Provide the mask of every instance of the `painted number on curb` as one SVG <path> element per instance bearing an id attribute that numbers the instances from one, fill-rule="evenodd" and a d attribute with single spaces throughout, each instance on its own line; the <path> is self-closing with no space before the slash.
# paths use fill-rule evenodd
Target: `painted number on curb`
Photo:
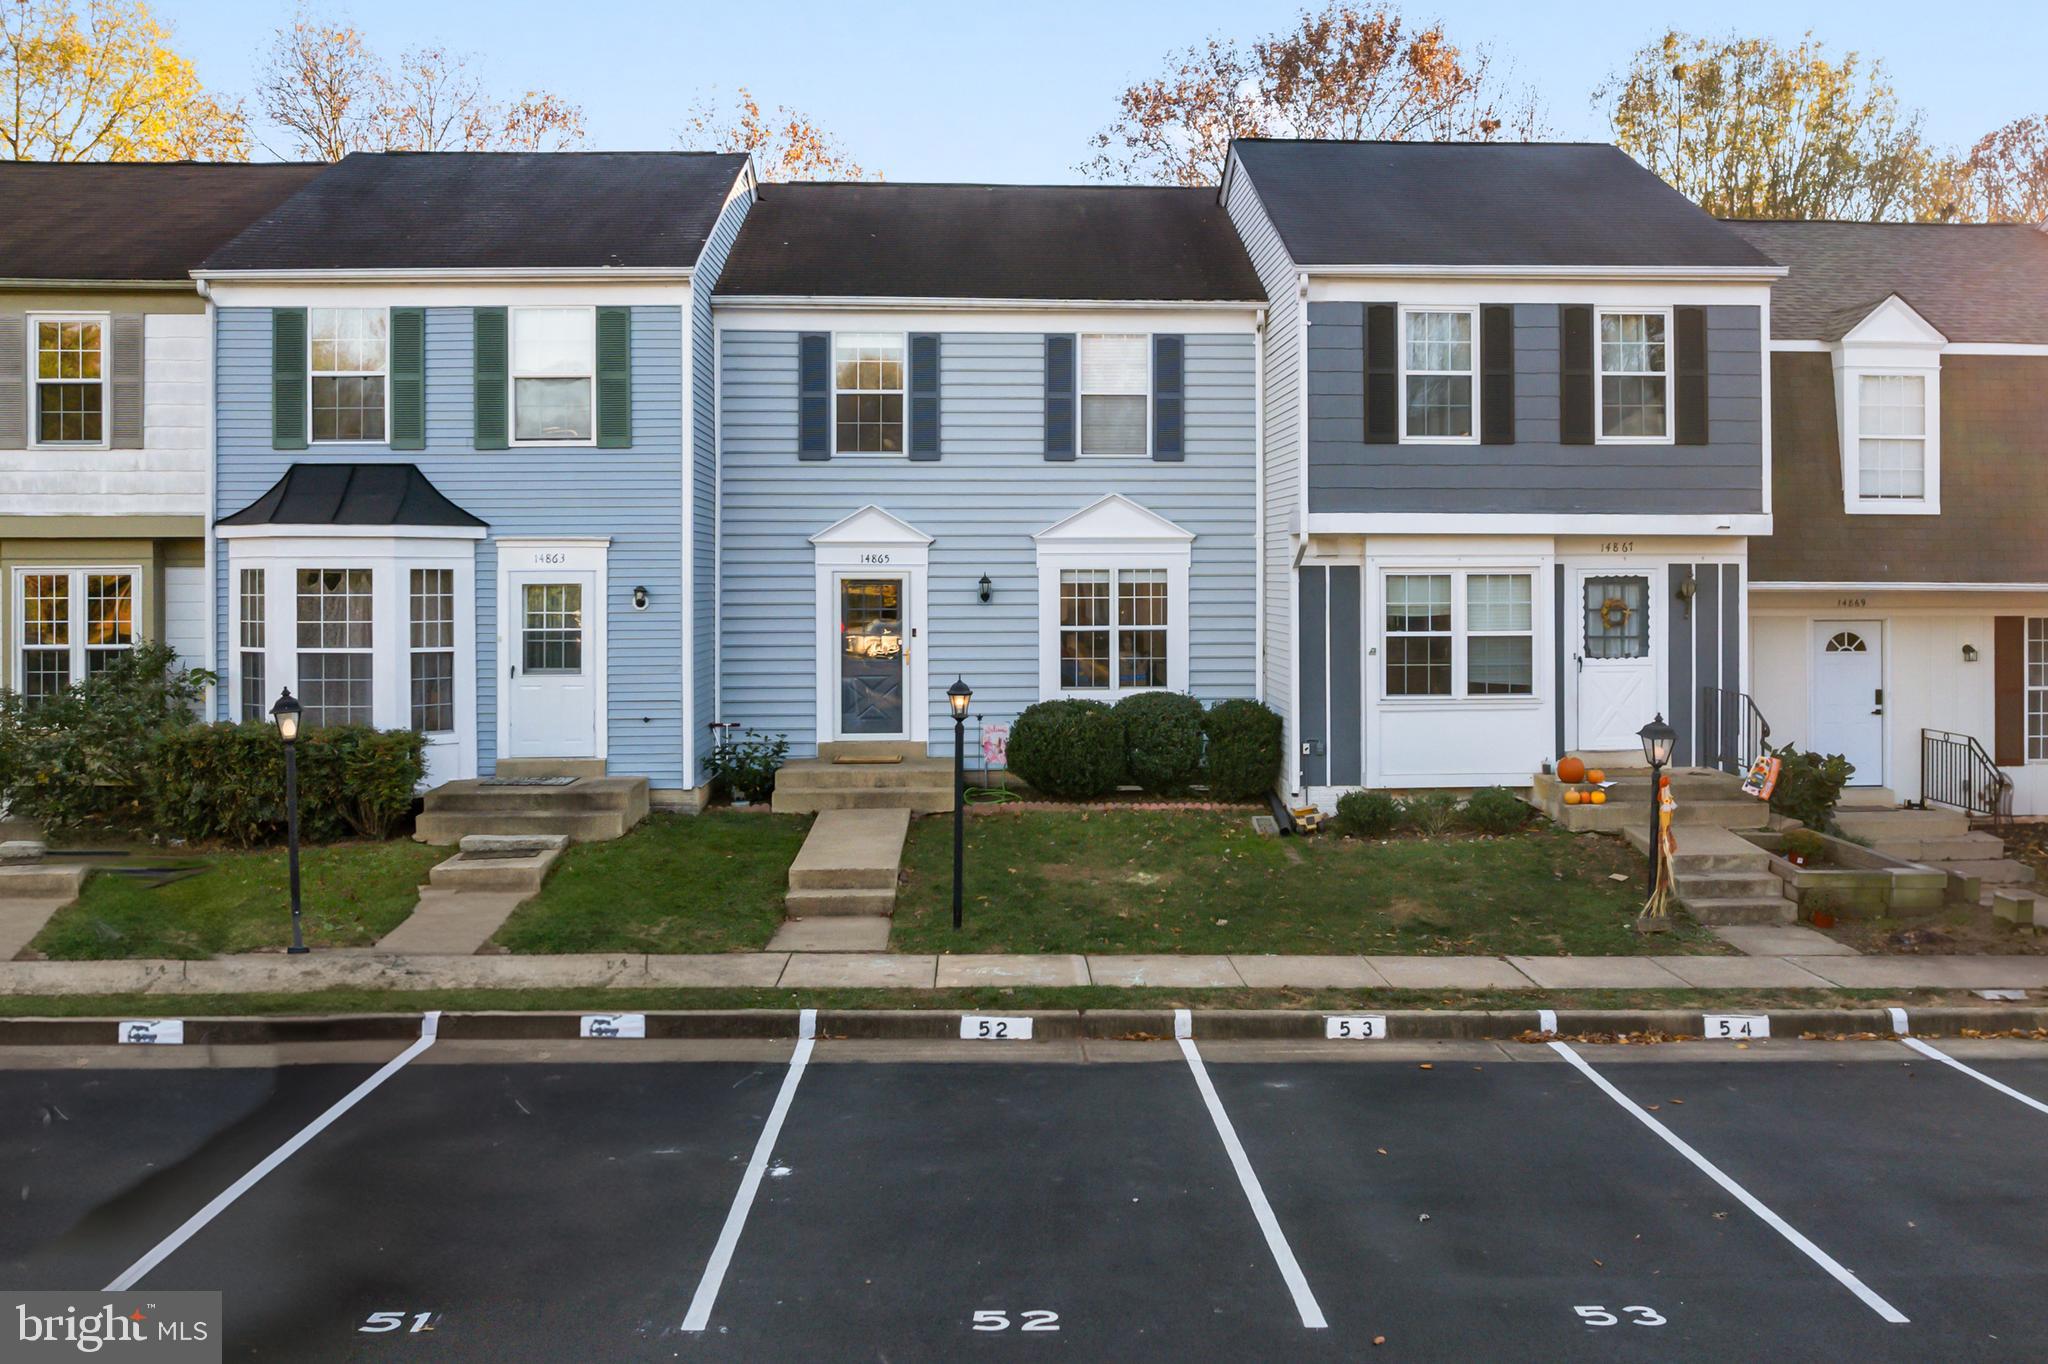
<path id="1" fill-rule="evenodd" d="M 1019 1314 L 1018 1329 L 1026 1332 L 1059 1330 L 1057 1313 L 1045 1310 L 1028 1310 Z M 1012 1328 L 1008 1313 L 996 1310 L 982 1310 L 973 1313 L 972 1329 L 979 1332 L 999 1332 Z"/>
<path id="2" fill-rule="evenodd" d="M 1383 1040 L 1387 1034 L 1387 1024 L 1385 1015 L 1331 1015 L 1325 1017 L 1325 1035 L 1327 1040 Z"/>
<path id="3" fill-rule="evenodd" d="M 1770 1037 L 1769 1016 L 1753 1015 L 1704 1015 L 1704 1034 L 1707 1038 L 1743 1040 Z"/>
<path id="4" fill-rule="evenodd" d="M 580 1018 L 579 1035 L 584 1038 L 633 1039 L 644 1039 L 646 1035 L 646 1020 L 644 1014 L 620 1014 L 616 1015 L 585 1015 Z"/>
<path id="5" fill-rule="evenodd" d="M 125 1020 L 119 1023 L 118 1040 L 121 1044 L 152 1045 L 178 1045 L 184 1042 L 183 1020 Z"/>
<path id="6" fill-rule="evenodd" d="M 394 1332 L 406 1327 L 406 1334 L 428 1333 L 434 1330 L 438 1313 L 431 1311 L 424 1311 L 412 1314 L 409 1328 L 407 1324 L 407 1313 L 403 1311 L 381 1311 L 371 1313 L 358 1328 L 358 1333 L 380 1334 Z"/>
<path id="7" fill-rule="evenodd" d="M 1632 1325 L 1653 1327 L 1666 1324 L 1667 1319 L 1653 1309 L 1646 1306 L 1626 1306 L 1618 1310 L 1622 1315 L 1618 1316 L 1604 1306 L 1594 1305 L 1575 1306 L 1573 1310 L 1590 1327 L 1606 1327 L 1618 1324 L 1625 1316 Z"/>
<path id="8" fill-rule="evenodd" d="M 1031 1040 L 1033 1019 L 1027 1016 L 962 1015 L 959 1036 L 964 1040 Z"/>

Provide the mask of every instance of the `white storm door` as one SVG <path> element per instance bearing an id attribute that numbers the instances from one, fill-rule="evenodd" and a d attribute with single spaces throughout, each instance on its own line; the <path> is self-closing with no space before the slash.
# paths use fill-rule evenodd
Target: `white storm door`
<path id="1" fill-rule="evenodd" d="M 899 740 L 908 737 L 909 617 L 909 580 L 905 574 L 844 573 L 835 576 L 838 645 L 835 668 L 835 738 L 842 740 Z"/>
<path id="2" fill-rule="evenodd" d="M 508 757 L 580 758 L 596 756 L 596 679 L 604 661 L 596 655 L 591 627 L 596 593 L 595 572 L 551 569 L 509 574 L 508 669 Z"/>
<path id="3" fill-rule="evenodd" d="M 1840 754 L 1855 766 L 1852 785 L 1883 785 L 1884 727 L 1882 693 L 1884 676 L 1882 623 L 1878 621 L 1816 621 L 1814 627 L 1813 749 L 1824 755 Z"/>
<path id="4" fill-rule="evenodd" d="M 1577 672 L 1577 749 L 1591 751 L 1640 750 L 1638 731 L 1662 709 L 1650 618 L 1652 578 L 1648 572 L 1581 572 L 1577 575 L 1575 665 Z"/>

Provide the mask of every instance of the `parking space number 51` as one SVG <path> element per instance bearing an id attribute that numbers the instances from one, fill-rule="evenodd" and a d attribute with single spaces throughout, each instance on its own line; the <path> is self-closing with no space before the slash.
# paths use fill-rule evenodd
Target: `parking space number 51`
<path id="1" fill-rule="evenodd" d="M 411 1315 L 409 1327 L 407 1321 L 408 1314 L 403 1311 L 381 1311 L 371 1313 L 358 1328 L 359 1333 L 386 1333 L 398 1331 L 404 1328 L 408 1334 L 429 1332 L 433 1330 L 437 1313 L 430 1311 L 423 1311 Z"/>

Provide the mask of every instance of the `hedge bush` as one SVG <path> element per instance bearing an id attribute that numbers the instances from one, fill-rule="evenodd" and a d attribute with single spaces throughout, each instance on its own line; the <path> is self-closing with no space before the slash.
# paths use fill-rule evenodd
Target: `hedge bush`
<path id="1" fill-rule="evenodd" d="M 1062 699 L 1038 702 L 1026 708 L 1013 725 L 1007 751 L 1009 768 L 1032 787 L 1043 793 L 1064 798 L 1091 799 L 1111 794 L 1123 779 L 1125 762 L 1124 726 L 1115 709 L 1093 700 Z"/>
<path id="2" fill-rule="evenodd" d="M 164 832 L 195 840 L 218 839 L 246 846 L 282 837 L 286 826 L 284 749 L 271 724 L 251 723 L 195 725 L 164 735 L 155 754 L 153 803 L 158 826 Z M 407 815 L 424 772 L 424 738 L 415 732 L 345 726 L 303 731 L 297 747 L 301 839 L 310 843 L 350 837 L 388 838 Z"/>
<path id="3" fill-rule="evenodd" d="M 1529 806 L 1509 788 L 1494 786 L 1475 790 L 1465 803 L 1463 817 L 1465 825 L 1479 832 L 1493 834 L 1506 834 L 1521 828 L 1532 812 Z"/>
<path id="4" fill-rule="evenodd" d="M 1207 739 L 1206 782 L 1211 795 L 1222 800 L 1245 801 L 1261 799 L 1276 788 L 1282 764 L 1282 723 L 1277 713 L 1258 701 L 1239 699 L 1225 701 L 1207 711 L 1202 724 Z"/>
<path id="5" fill-rule="evenodd" d="M 1200 777 L 1203 759 L 1203 707 L 1192 696 L 1168 692 L 1150 692 L 1131 695 L 1113 707 L 1125 733 L 1125 771 L 1130 780 L 1150 794 L 1165 795 L 1182 793 Z"/>
<path id="6" fill-rule="evenodd" d="M 1456 796 L 1446 791 L 1431 791 L 1412 795 L 1401 801 L 1401 822 L 1404 827 L 1426 836 L 1440 836 L 1454 829 L 1460 821 L 1462 813 Z"/>
<path id="7" fill-rule="evenodd" d="M 1400 821 L 1400 806 L 1386 791 L 1357 789 L 1338 798 L 1333 826 L 1339 834 L 1356 837 L 1382 837 L 1394 831 Z"/>

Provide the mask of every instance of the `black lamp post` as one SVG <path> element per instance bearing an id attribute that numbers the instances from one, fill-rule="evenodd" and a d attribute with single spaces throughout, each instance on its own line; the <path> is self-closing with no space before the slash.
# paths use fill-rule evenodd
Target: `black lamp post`
<path id="1" fill-rule="evenodd" d="M 1645 757 L 1650 766 L 1650 837 L 1649 894 L 1656 895 L 1662 847 L 1661 832 L 1661 771 L 1671 760 L 1677 735 L 1675 729 L 1659 714 L 1638 732 Z"/>
<path id="2" fill-rule="evenodd" d="M 958 676 L 947 692 L 955 729 L 954 797 L 955 807 L 953 854 L 952 915 L 954 930 L 960 929 L 963 921 L 964 809 L 964 727 L 972 696 L 971 689 Z"/>
<path id="3" fill-rule="evenodd" d="M 299 855 L 299 827 L 295 748 L 299 733 L 302 710 L 301 704 L 286 687 L 270 711 L 285 749 L 288 834 L 288 857 L 292 938 L 289 954 L 304 954 L 309 950 L 303 942 L 301 930 L 301 897 Z"/>

